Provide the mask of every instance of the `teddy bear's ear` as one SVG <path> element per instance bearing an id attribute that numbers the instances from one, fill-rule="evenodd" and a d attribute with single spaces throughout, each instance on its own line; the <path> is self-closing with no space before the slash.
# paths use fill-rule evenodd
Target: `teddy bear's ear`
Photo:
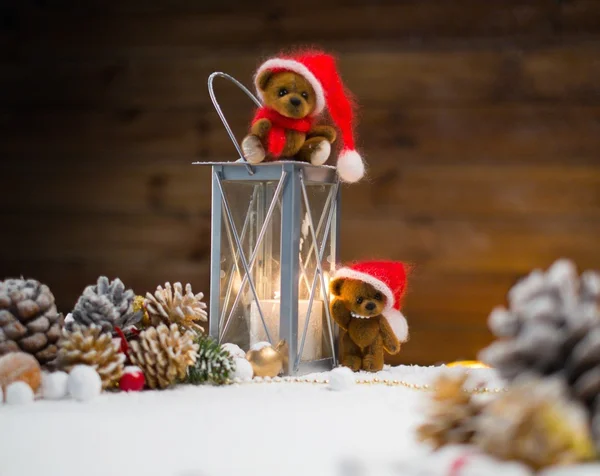
<path id="1" fill-rule="evenodd" d="M 340 296 L 343 285 L 346 279 L 342 278 L 338 278 L 331 281 L 330 286 L 331 293 L 335 296 Z"/>
<path id="2" fill-rule="evenodd" d="M 259 74 L 256 80 L 256 83 L 261 91 L 265 91 L 269 82 L 273 75 L 273 72 L 269 70 L 265 70 Z"/>

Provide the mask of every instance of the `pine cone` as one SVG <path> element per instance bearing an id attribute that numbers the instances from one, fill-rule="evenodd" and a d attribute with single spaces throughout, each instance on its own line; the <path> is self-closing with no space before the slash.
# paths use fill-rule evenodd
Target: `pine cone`
<path id="1" fill-rule="evenodd" d="M 42 366 L 55 359 L 58 350 L 56 344 L 60 336 L 63 325 L 63 315 L 57 312 L 54 296 L 48 287 L 33 279 L 8 279 L 0 282 L 0 355 L 21 351 L 34 355 Z"/>
<path id="2" fill-rule="evenodd" d="M 98 278 L 97 284 L 86 287 L 75 306 L 72 315 L 74 323 L 86 326 L 94 324 L 101 326 L 103 332 L 113 332 L 115 326 L 123 330 L 139 323 L 143 316 L 143 310 L 134 310 L 135 293 L 130 289 L 126 290 L 124 284 L 118 278 L 111 282 L 104 276 Z"/>
<path id="3" fill-rule="evenodd" d="M 192 289 L 190 284 L 186 284 L 184 295 L 182 284 L 178 282 L 172 286 L 168 281 L 164 287 L 158 286 L 154 294 L 146 293 L 145 306 L 149 314 L 151 325 L 156 326 L 162 323 L 168 325 L 172 323 L 177 324 L 182 331 L 189 330 L 202 334 L 204 330 L 197 322 L 207 322 L 206 304 L 202 300 L 204 296 L 203 293 L 193 294 Z"/>
<path id="4" fill-rule="evenodd" d="M 564 259 L 553 264 L 547 272 L 535 271 L 514 286 L 508 294 L 509 309 L 497 308 L 490 314 L 489 327 L 499 339 L 481 352 L 479 358 L 497 369 L 502 377 L 510 381 L 524 374 L 543 376 L 555 375 L 564 379 L 573 396 L 591 408 L 600 391 L 600 274 L 587 271 L 578 277 L 574 265 Z"/>
<path id="5" fill-rule="evenodd" d="M 535 469 L 540 469 L 547 466 L 571 464 L 592 459 L 596 456 L 590 435 L 586 409 L 579 403 L 569 399 L 567 390 L 560 379 L 554 378 L 541 379 L 524 377 L 516 380 L 509 390 L 486 405 L 477 419 L 473 442 L 490 455 L 506 460 L 517 460 L 527 464 Z"/>
<path id="6" fill-rule="evenodd" d="M 118 383 L 124 371 L 125 354 L 121 353 L 119 345 L 114 342 L 110 333 L 103 332 L 101 327 L 93 324 L 88 327 L 74 324 L 71 330 L 63 329 L 62 337 L 59 343 L 59 351 L 57 359 L 57 366 L 68 372 L 75 366 L 81 364 L 93 367 L 101 377 L 103 388 L 108 388 Z"/>
<path id="7" fill-rule="evenodd" d="M 199 344 L 194 343 L 195 334 L 190 330 L 182 334 L 176 323 L 168 327 L 162 323 L 158 327 L 151 327 L 141 333 L 138 340 L 130 341 L 129 357 L 133 364 L 141 368 L 144 373 L 147 384 L 150 388 L 165 388 L 186 377 L 188 367 L 195 363 Z"/>
<path id="8" fill-rule="evenodd" d="M 195 364 L 188 369 L 188 382 L 196 385 L 208 382 L 218 385 L 222 385 L 228 383 L 231 376 L 235 370 L 235 364 L 233 358 L 229 352 L 225 350 L 212 338 L 208 336 L 201 336 L 197 341 L 199 348 Z"/>
<path id="9" fill-rule="evenodd" d="M 417 429 L 417 435 L 421 441 L 429 442 L 436 448 L 449 444 L 462 444 L 471 442 L 475 431 L 475 419 L 481 410 L 481 404 L 477 403 L 471 395 L 465 392 L 464 385 L 468 375 L 464 374 L 457 377 L 442 375 L 436 380 L 435 391 L 427 417 L 427 421 Z"/>

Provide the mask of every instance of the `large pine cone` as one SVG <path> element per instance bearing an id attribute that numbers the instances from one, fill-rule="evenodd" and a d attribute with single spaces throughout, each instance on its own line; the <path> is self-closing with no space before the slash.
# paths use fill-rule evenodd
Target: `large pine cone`
<path id="1" fill-rule="evenodd" d="M 590 407 L 600 394 L 600 309 L 598 305 L 600 298 L 600 274 L 588 271 L 578 277 L 575 267 L 570 261 L 560 260 L 553 264 L 547 272 L 535 271 L 514 286 L 508 294 L 509 309 L 497 308 L 490 314 L 489 325 L 493 333 L 500 338 L 480 353 L 480 359 L 496 368 L 504 378 L 510 381 L 524 374 L 543 376 L 555 375 L 563 379 L 574 397 Z"/>
<path id="2" fill-rule="evenodd" d="M 182 334 L 176 323 L 168 327 L 161 323 L 158 327 L 151 327 L 140 333 L 139 340 L 130 341 L 129 357 L 133 364 L 141 368 L 145 376 L 147 384 L 150 388 L 165 388 L 186 377 L 188 367 L 196 362 L 198 346 L 194 341 L 195 334 L 189 330 Z"/>
<path id="3" fill-rule="evenodd" d="M 143 311 L 134 308 L 135 293 L 130 289 L 126 290 L 122 281 L 118 278 L 111 282 L 103 276 L 98 278 L 97 284 L 86 287 L 75 306 L 72 315 L 74 323 L 86 326 L 94 324 L 100 326 L 103 332 L 112 332 L 116 326 L 123 330 L 140 322 L 143 316 Z"/>
<path id="4" fill-rule="evenodd" d="M 427 420 L 417 430 L 417 434 L 420 440 L 431 444 L 435 449 L 448 444 L 466 444 L 472 441 L 475 431 L 475 419 L 482 407 L 473 397 L 465 391 L 464 384 L 467 378 L 466 374 L 455 377 L 446 375 L 442 375 L 436 380 L 434 393 L 427 414 Z"/>
<path id="5" fill-rule="evenodd" d="M 48 287 L 33 279 L 8 279 L 0 282 L 0 355 L 12 352 L 22 351 L 34 355 L 43 366 L 56 358 L 57 348 L 56 344 L 59 338 L 63 324 L 63 316 L 57 312 L 54 297 Z"/>
<path id="6" fill-rule="evenodd" d="M 536 469 L 557 465 L 565 465 L 593 459 L 596 455 L 590 434 L 587 411 L 580 403 L 570 399 L 563 381 L 556 378 L 543 379 L 522 377 L 516 380 L 506 393 L 500 395 L 485 406 L 475 421 L 476 425 L 473 442 L 487 453 L 500 459 L 521 461 Z"/>
<path id="7" fill-rule="evenodd" d="M 184 293 L 182 284 L 178 282 L 172 286 L 168 281 L 164 287 L 158 286 L 154 294 L 146 293 L 145 306 L 148 312 L 151 324 L 156 326 L 162 323 L 168 325 L 172 323 L 177 324 L 182 331 L 188 330 L 192 330 L 198 333 L 203 333 L 203 329 L 197 322 L 207 322 L 206 303 L 202 301 L 204 296 L 203 293 L 193 294 L 191 284 L 186 284 Z"/>
<path id="8" fill-rule="evenodd" d="M 104 333 L 100 326 L 94 325 L 87 327 L 74 324 L 71 330 L 63 329 L 62 337 L 59 343 L 59 351 L 57 359 L 57 366 L 68 372 L 75 366 L 80 364 L 91 366 L 97 371 L 102 380 L 103 388 L 108 388 L 118 383 L 124 371 L 124 364 L 126 357 L 120 350 L 119 345 L 114 342 L 110 333 Z"/>

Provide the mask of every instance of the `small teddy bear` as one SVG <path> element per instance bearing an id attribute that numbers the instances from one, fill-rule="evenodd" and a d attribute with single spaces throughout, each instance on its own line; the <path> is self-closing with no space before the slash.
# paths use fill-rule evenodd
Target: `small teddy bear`
<path id="1" fill-rule="evenodd" d="M 314 165 L 323 165 L 331 154 L 331 144 L 338 138 L 335 127 L 316 124 L 326 106 L 333 121 L 341 131 L 342 149 L 337 161 L 338 174 L 344 182 L 356 182 L 364 176 L 365 168 L 362 159 L 355 149 L 353 133 L 353 105 L 339 76 L 334 59 L 331 55 L 318 51 L 308 51 L 289 56 L 284 55 L 269 59 L 261 65 L 255 75 L 254 82 L 263 106 L 259 108 L 253 120 L 249 133 L 243 140 L 241 146 L 245 159 L 252 164 L 275 160 L 284 157 L 309 162 Z"/>
<path id="2" fill-rule="evenodd" d="M 384 350 L 393 355 L 400 351 L 401 343 L 408 340 L 408 326 L 406 320 L 400 311 L 400 302 L 406 287 L 406 266 L 400 262 L 378 261 L 358 263 L 338 270 L 330 284 L 331 292 L 335 297 L 331 304 L 331 315 L 340 327 L 339 353 L 341 365 L 348 367 L 355 371 L 363 370 L 373 372 L 382 371 L 384 364 Z"/>

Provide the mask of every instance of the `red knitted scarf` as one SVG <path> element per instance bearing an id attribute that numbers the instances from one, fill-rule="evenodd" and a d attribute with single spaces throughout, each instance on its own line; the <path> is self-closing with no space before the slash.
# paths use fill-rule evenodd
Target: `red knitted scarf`
<path id="1" fill-rule="evenodd" d="M 307 133 L 311 128 L 313 124 L 313 119 L 309 117 L 298 119 L 289 118 L 282 115 L 270 108 L 262 107 L 257 110 L 257 112 L 252 122 L 252 124 L 263 118 L 268 119 L 272 124 L 267 136 L 267 152 L 275 158 L 279 158 L 284 149 L 286 142 L 286 138 L 285 134 L 286 130 L 294 130 L 300 132 Z"/>

